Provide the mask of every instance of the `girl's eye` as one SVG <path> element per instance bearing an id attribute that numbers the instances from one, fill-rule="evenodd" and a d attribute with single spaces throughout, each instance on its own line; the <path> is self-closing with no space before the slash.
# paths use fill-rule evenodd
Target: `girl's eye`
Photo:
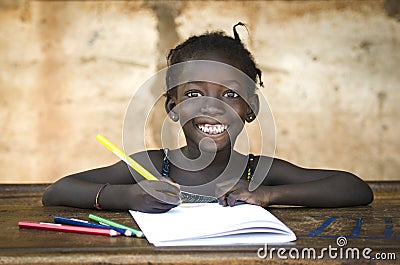
<path id="1" fill-rule="evenodd" d="M 236 98 L 240 96 L 235 92 L 231 90 L 230 90 L 226 92 L 225 93 L 223 96 L 229 98 Z"/>
<path id="2" fill-rule="evenodd" d="M 200 92 L 196 91 L 187 91 L 189 92 L 185 93 L 186 96 L 190 98 L 197 97 L 203 96 L 202 95 Z"/>

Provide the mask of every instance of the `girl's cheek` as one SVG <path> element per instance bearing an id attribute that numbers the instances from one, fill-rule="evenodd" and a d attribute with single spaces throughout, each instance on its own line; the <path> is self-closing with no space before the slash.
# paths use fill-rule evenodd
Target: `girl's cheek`
<path id="1" fill-rule="evenodd" d="M 181 114 L 182 115 L 190 117 L 190 116 L 194 116 L 198 111 L 201 106 L 197 106 L 199 105 L 194 103 L 193 100 L 191 104 L 183 103 L 179 105 L 179 111 Z"/>

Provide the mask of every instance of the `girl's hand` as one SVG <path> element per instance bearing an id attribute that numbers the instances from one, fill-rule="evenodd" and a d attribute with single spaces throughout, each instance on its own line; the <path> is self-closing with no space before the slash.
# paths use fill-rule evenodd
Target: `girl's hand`
<path id="1" fill-rule="evenodd" d="M 222 196 L 218 197 L 218 201 L 220 205 L 227 206 L 234 206 L 238 201 L 242 201 L 250 204 L 257 205 L 264 207 L 270 206 L 270 199 L 271 193 L 268 186 L 259 186 L 255 191 L 250 192 L 248 188 L 248 181 L 244 180 L 240 180 L 238 183 L 227 191 L 227 186 L 232 183 L 219 183 L 216 194 L 223 194 Z"/>
<path id="2" fill-rule="evenodd" d="M 143 180 L 137 184 L 131 185 L 131 187 L 128 191 L 129 209 L 132 209 L 144 212 L 149 212 L 156 213 L 165 212 L 175 207 L 181 203 L 179 196 L 180 192 L 180 188 L 178 184 L 173 183 L 169 181 L 155 181 Z"/>

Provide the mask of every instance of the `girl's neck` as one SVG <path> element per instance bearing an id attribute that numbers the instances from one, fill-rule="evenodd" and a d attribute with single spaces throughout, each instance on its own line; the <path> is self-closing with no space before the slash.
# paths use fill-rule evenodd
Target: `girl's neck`
<path id="1" fill-rule="evenodd" d="M 215 166 L 226 166 L 229 160 L 232 153 L 231 149 L 228 148 L 223 150 L 218 151 L 214 154 L 203 151 L 205 155 L 214 156 L 212 164 Z M 193 147 L 188 145 L 188 146 L 181 148 L 181 150 L 184 156 L 188 158 L 193 160 L 199 158 L 202 152 L 198 147 Z"/>

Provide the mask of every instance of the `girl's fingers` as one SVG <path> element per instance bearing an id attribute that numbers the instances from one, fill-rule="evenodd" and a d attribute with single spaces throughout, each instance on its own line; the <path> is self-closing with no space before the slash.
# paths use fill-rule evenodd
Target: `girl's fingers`
<path id="1" fill-rule="evenodd" d="M 150 181 L 150 183 L 149 184 L 152 189 L 165 193 L 171 193 L 177 195 L 181 194 L 180 193 L 180 187 L 177 183 L 176 185 L 168 181 Z"/>
<path id="2" fill-rule="evenodd" d="M 228 206 L 228 205 L 232 206 L 229 202 L 229 200 L 228 200 L 232 193 L 236 192 L 239 188 L 240 188 L 238 184 L 235 185 L 234 186 L 232 181 L 227 181 L 219 183 L 216 186 L 215 194 L 218 199 L 219 204 L 220 204 L 223 206 Z M 233 199 L 234 198 L 230 199 L 233 200 Z"/>
<path id="3" fill-rule="evenodd" d="M 252 197 L 248 191 L 248 190 L 242 187 L 232 192 L 226 197 L 226 201 L 229 206 L 232 206 L 236 205 L 239 201 L 242 202 L 251 203 L 249 204 L 254 204 L 251 199 Z"/>
<path id="4" fill-rule="evenodd" d="M 235 191 L 233 192 L 228 195 L 226 200 L 228 205 L 232 207 L 233 206 L 234 206 L 236 202 L 239 198 L 240 194 L 238 191 Z"/>
<path id="5" fill-rule="evenodd" d="M 170 204 L 166 204 L 159 201 L 155 199 L 154 199 L 146 205 L 142 210 L 142 211 L 152 213 L 159 213 L 166 212 L 171 209 L 175 207 L 176 207 L 176 205 Z"/>
<path id="6" fill-rule="evenodd" d="M 180 189 L 176 185 L 172 185 L 168 182 L 164 181 L 151 181 L 145 180 L 140 184 L 143 191 L 144 193 L 149 195 L 150 197 L 155 198 L 152 200 L 160 202 L 164 204 L 175 205 L 179 205 L 181 201 L 180 200 L 179 193 L 180 195 Z"/>
<path id="7" fill-rule="evenodd" d="M 162 203 L 158 201 L 153 205 L 152 212 L 160 213 L 168 211 L 173 208 L 177 206 L 177 205 L 172 204 L 168 204 Z"/>
<path id="8" fill-rule="evenodd" d="M 181 202 L 179 195 L 180 194 L 176 194 L 169 192 L 164 192 L 154 191 L 154 196 L 157 201 L 163 203 L 161 204 L 175 205 L 175 206 L 180 204 Z"/>
<path id="9" fill-rule="evenodd" d="M 223 207 L 227 206 L 226 195 L 222 195 L 224 196 L 218 197 L 218 203 L 223 206 L 225 206 Z"/>

